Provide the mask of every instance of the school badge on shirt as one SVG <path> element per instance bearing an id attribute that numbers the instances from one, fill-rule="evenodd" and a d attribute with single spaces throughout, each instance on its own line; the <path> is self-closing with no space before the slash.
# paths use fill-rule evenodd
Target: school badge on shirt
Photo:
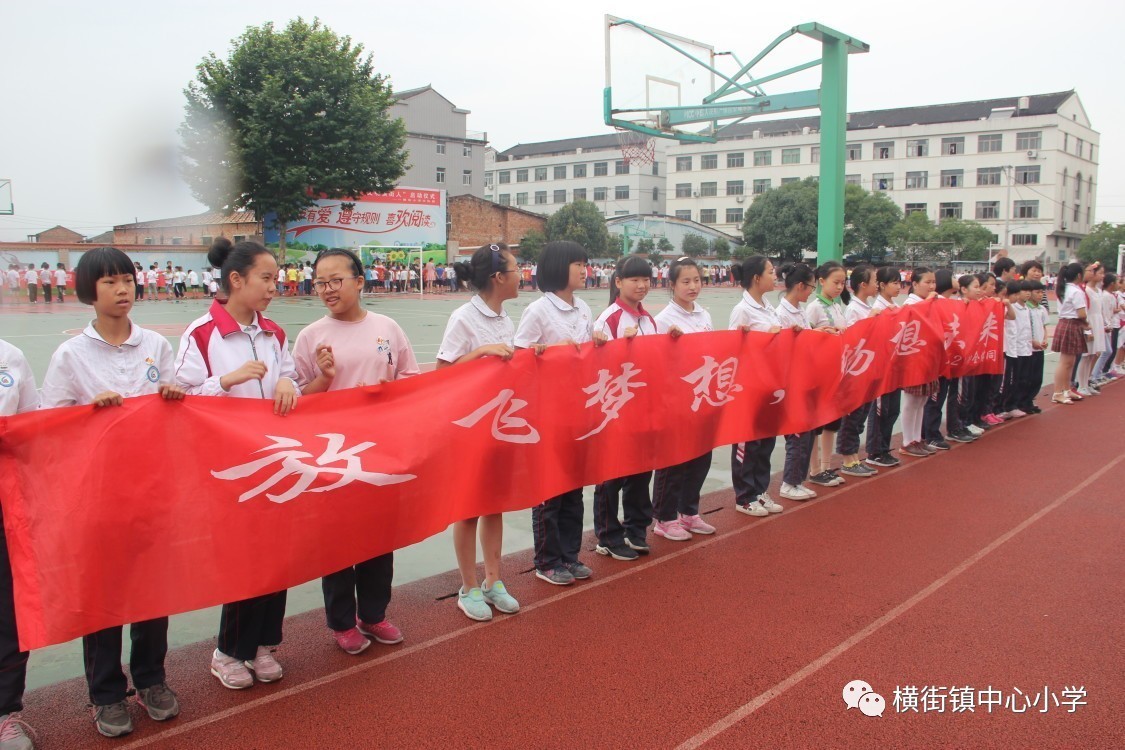
<path id="1" fill-rule="evenodd" d="M 160 375 L 159 369 L 156 367 L 154 358 L 148 357 L 145 361 L 148 366 L 146 373 L 147 380 L 152 383 L 158 383 Z"/>
<path id="2" fill-rule="evenodd" d="M 383 337 L 378 337 L 376 341 L 377 351 L 380 355 L 386 355 L 388 365 L 393 365 L 393 361 L 391 351 L 391 342 Z"/>
<path id="3" fill-rule="evenodd" d="M 0 387 L 9 388 L 15 386 L 15 380 L 9 371 L 9 366 L 7 362 L 0 362 Z"/>

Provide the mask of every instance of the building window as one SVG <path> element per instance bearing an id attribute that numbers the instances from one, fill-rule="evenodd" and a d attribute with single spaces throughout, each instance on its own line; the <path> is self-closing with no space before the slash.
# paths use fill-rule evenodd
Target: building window
<path id="1" fill-rule="evenodd" d="M 594 176 L 608 176 L 608 162 L 594 162 Z"/>
<path id="2" fill-rule="evenodd" d="M 436 153 L 443 155 L 446 153 L 446 143 L 443 141 L 436 141 Z"/>
<path id="3" fill-rule="evenodd" d="M 630 189 L 628 185 L 624 186 L 615 186 L 615 199 L 620 200 L 625 200 L 629 199 L 630 195 Z"/>
<path id="4" fill-rule="evenodd" d="M 675 187 L 675 198 L 691 198 L 691 183 L 678 183 Z"/>
<path id="5" fill-rule="evenodd" d="M 463 186 L 472 186 L 472 170 L 463 170 L 462 181 Z"/>
<path id="6" fill-rule="evenodd" d="M 524 183 L 528 182 L 529 174 L 529 169 L 519 169 L 516 173 L 516 179 L 517 183 Z"/>
<path id="7" fill-rule="evenodd" d="M 700 197 L 712 197 L 717 196 L 717 182 L 703 182 L 700 186 Z"/>
<path id="8" fill-rule="evenodd" d="M 1074 207 L 1073 215 L 1073 219 L 1076 223 L 1079 219 L 1080 205 L 1076 204 Z"/>
<path id="9" fill-rule="evenodd" d="M 800 164 L 800 148 L 790 148 L 788 149 L 782 149 L 782 164 Z"/>
<path id="10" fill-rule="evenodd" d="M 1082 175 L 1080 172 L 1076 174 L 1075 181 L 1075 189 L 1074 196 L 1076 201 L 1081 199 L 1082 185 Z"/>
<path id="11" fill-rule="evenodd" d="M 1085 144 L 1083 139 L 1079 138 L 1076 138 L 1076 147 L 1075 152 L 1078 157 L 1083 157 L 1084 148 Z"/>
<path id="12" fill-rule="evenodd" d="M 953 218 L 962 219 L 962 203 L 958 202 L 951 202 L 947 203 L 939 203 L 939 219 Z"/>
<path id="13" fill-rule="evenodd" d="M 1030 131 L 1026 132 L 1021 132 L 1017 133 L 1016 150 L 1037 150 L 1041 148 L 1042 136 L 1042 131 Z"/>
<path id="14" fill-rule="evenodd" d="M 928 187 L 928 172 L 924 171 L 917 171 L 913 172 L 906 172 L 905 189 L 924 189 Z"/>
<path id="15" fill-rule="evenodd" d="M 547 191 L 536 191 L 534 195 L 534 201 L 536 205 L 543 205 L 547 204 Z"/>
<path id="16" fill-rule="evenodd" d="M 679 172 L 692 170 L 692 156 L 678 156 L 676 159 L 676 171 Z"/>
<path id="17" fill-rule="evenodd" d="M 846 144 L 846 161 L 854 161 L 862 159 L 862 144 Z"/>
<path id="18" fill-rule="evenodd" d="M 977 201 L 975 217 L 978 220 L 994 220 L 999 218 L 999 201 Z"/>
<path id="19" fill-rule="evenodd" d="M 701 156 L 701 169 L 705 170 L 712 169 L 716 169 L 718 166 L 718 154 L 706 154 Z"/>
<path id="20" fill-rule="evenodd" d="M 439 184 L 444 184 L 446 180 L 446 172 L 445 168 L 438 167 L 436 168 L 435 181 Z"/>
<path id="21" fill-rule="evenodd" d="M 564 165 L 560 166 L 555 166 L 553 169 L 553 178 L 557 180 L 562 179 L 566 179 L 567 175 L 567 167 Z"/>
<path id="22" fill-rule="evenodd" d="M 566 190 L 565 189 L 561 190 L 553 190 L 553 203 L 566 203 Z"/>
<path id="23" fill-rule="evenodd" d="M 674 213 L 676 219 L 691 221 L 691 210 L 676 210 Z"/>
<path id="24" fill-rule="evenodd" d="M 964 137 L 946 137 L 942 139 L 942 155 L 958 155 L 965 153 L 964 142 Z"/>
<path id="25" fill-rule="evenodd" d="M 233 243 L 238 244 L 236 243 L 247 241 L 247 235 L 233 235 L 232 239 Z"/>
<path id="26" fill-rule="evenodd" d="M 1002 168 L 998 167 L 992 168 L 977 168 L 977 186 L 993 186 L 1001 184 L 1001 180 Z"/>
<path id="27" fill-rule="evenodd" d="M 604 187 L 595 187 L 594 189 L 593 198 L 595 202 L 601 201 L 605 201 L 607 198 L 607 189 Z"/>
<path id="28" fill-rule="evenodd" d="M 659 176 L 660 173 L 659 168 L 659 161 L 654 161 L 652 165 L 652 176 Z"/>
<path id="29" fill-rule="evenodd" d="M 659 195 L 660 191 L 659 187 L 652 187 L 652 201 L 656 203 L 659 199 Z"/>
<path id="30" fill-rule="evenodd" d="M 872 175 L 872 189 L 878 191 L 887 191 L 893 189 L 893 173 L 878 173 Z"/>
<path id="31" fill-rule="evenodd" d="M 615 175 L 621 175 L 629 173 L 629 164 L 624 160 L 616 160 L 615 163 Z"/>
<path id="32" fill-rule="evenodd" d="M 894 159 L 894 141 L 886 141 L 884 142 L 874 142 L 874 158 L 878 160 Z"/>
<path id="33" fill-rule="evenodd" d="M 143 244 L 146 245 L 153 245 L 155 240 L 151 237 L 147 237 L 143 239 Z"/>
<path id="34" fill-rule="evenodd" d="M 744 195 L 744 182 L 741 180 L 726 181 L 726 195 L 730 196 L 733 195 Z"/>
<path id="35" fill-rule="evenodd" d="M 781 184 L 782 186 L 798 182 L 800 181 L 800 178 L 794 177 L 785 177 L 781 179 Z"/>
<path id="36" fill-rule="evenodd" d="M 171 241 L 172 246 L 173 245 L 182 245 L 183 243 L 183 238 L 181 237 L 173 237 Z"/>
<path id="37" fill-rule="evenodd" d="M 1029 246 L 1033 246 L 1038 244 L 1038 238 L 1036 234 L 1012 234 L 1012 245 Z"/>
<path id="38" fill-rule="evenodd" d="M 1086 223 L 1090 225 L 1092 218 L 1092 207 L 1088 205 L 1086 211 Z"/>
<path id="39" fill-rule="evenodd" d="M 755 151 L 753 155 L 754 161 L 753 163 L 755 167 L 766 166 L 770 166 L 772 163 L 772 150 L 762 150 L 760 151 Z"/>
<path id="40" fill-rule="evenodd" d="M 1013 205 L 1013 214 L 1016 218 L 1027 219 L 1036 219 L 1039 215 L 1039 200 L 1016 200 Z"/>
<path id="41" fill-rule="evenodd" d="M 511 199 L 510 194 L 505 193 L 499 195 L 499 205 L 509 206 L 511 203 Z"/>
<path id="42" fill-rule="evenodd" d="M 820 159 L 820 146 L 812 146 L 810 150 L 810 163 L 819 163 Z"/>
<path id="43" fill-rule="evenodd" d="M 736 153 L 727 153 L 726 160 L 727 168 L 739 168 L 744 167 L 745 163 L 744 153 L 740 152 Z"/>
<path id="44" fill-rule="evenodd" d="M 472 146 L 467 144 L 463 144 L 463 157 L 472 158 Z"/>
<path id="45" fill-rule="evenodd" d="M 1015 181 L 1020 184 L 1040 184 L 1040 179 L 1041 167 L 1037 165 L 1035 166 L 1023 166 L 1015 168 Z"/>
<path id="46" fill-rule="evenodd" d="M 756 195 L 764 193 L 771 188 L 771 180 L 768 178 L 764 179 L 755 179 L 753 182 L 753 194 Z"/>
<path id="47" fill-rule="evenodd" d="M 852 174 L 850 175 L 845 175 L 845 184 L 861 186 L 862 182 L 861 175 L 857 174 Z"/>
<path id="48" fill-rule="evenodd" d="M 629 212 L 626 210 L 616 210 L 614 213 L 615 216 L 621 216 L 628 215 Z"/>
<path id="49" fill-rule="evenodd" d="M 586 200 L 587 196 L 587 188 L 575 188 L 573 191 L 573 197 L 574 201 Z"/>
<path id="50" fill-rule="evenodd" d="M 928 156 L 928 139 L 915 139 L 907 141 L 907 157 L 924 157 Z"/>
<path id="51" fill-rule="evenodd" d="M 978 137 L 978 153 L 984 153 L 998 152 L 1002 151 L 1002 134 L 983 134 Z"/>
<path id="52" fill-rule="evenodd" d="M 536 167 L 534 173 L 534 177 L 535 181 L 545 181 L 547 178 L 547 167 Z"/>
<path id="53" fill-rule="evenodd" d="M 927 203 L 906 203 L 904 207 L 904 215 L 908 216 L 913 213 L 921 213 L 925 214 L 927 209 Z"/>
<path id="54" fill-rule="evenodd" d="M 528 192 L 521 192 L 516 194 L 516 206 L 526 206 L 528 203 Z"/>
<path id="55" fill-rule="evenodd" d="M 575 164 L 573 167 L 573 174 L 574 178 L 585 178 L 587 175 L 587 165 L 583 163 L 584 164 Z"/>
<path id="56" fill-rule="evenodd" d="M 715 224 L 717 221 L 717 209 L 702 209 L 700 212 L 700 223 L 707 224 Z"/>
<path id="57" fill-rule="evenodd" d="M 743 220 L 744 210 L 741 208 L 726 208 L 726 223 L 737 224 L 741 224 Z"/>
<path id="58" fill-rule="evenodd" d="M 941 187 L 946 188 L 964 187 L 964 170 L 941 170 Z"/>
<path id="59" fill-rule="evenodd" d="M 510 171 L 505 170 L 498 173 L 499 177 L 499 184 L 510 184 L 511 178 Z"/>

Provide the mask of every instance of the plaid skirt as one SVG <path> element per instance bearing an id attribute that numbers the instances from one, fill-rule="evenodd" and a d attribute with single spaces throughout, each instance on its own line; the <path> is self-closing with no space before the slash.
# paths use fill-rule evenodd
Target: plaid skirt
<path id="1" fill-rule="evenodd" d="M 928 398 L 932 397 L 940 391 L 940 381 L 936 380 L 925 384 L 903 388 L 903 392 L 908 394 Z"/>
<path id="2" fill-rule="evenodd" d="M 1076 355 L 1083 354 L 1088 350 L 1082 324 L 1076 319 L 1059 319 L 1053 335 L 1051 351 L 1058 353 Z"/>

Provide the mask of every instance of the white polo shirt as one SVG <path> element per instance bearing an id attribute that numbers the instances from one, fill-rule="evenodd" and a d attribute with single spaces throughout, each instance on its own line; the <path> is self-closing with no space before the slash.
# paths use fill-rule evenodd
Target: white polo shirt
<path id="1" fill-rule="evenodd" d="M 908 296 L 906 300 L 904 301 L 903 306 L 917 304 L 923 302 L 925 300 L 912 292 Z"/>
<path id="2" fill-rule="evenodd" d="M 825 304 L 818 296 L 814 295 L 807 304 L 805 310 L 805 315 L 809 323 L 809 327 L 814 329 L 831 327 L 841 330 L 846 329 L 849 324 L 845 305 L 838 298 L 830 302 L 830 304 Z"/>
<path id="3" fill-rule="evenodd" d="M 659 313 L 655 317 L 658 333 L 667 333 L 672 326 L 676 326 L 684 333 L 692 333 L 709 332 L 714 330 L 711 316 L 708 311 L 696 301 L 693 302 L 693 309 L 690 313 L 673 300 Z"/>
<path id="4" fill-rule="evenodd" d="M 1015 357 L 1029 357 L 1032 353 L 1032 339 L 1033 333 L 1031 316 L 1028 308 L 1022 302 L 1012 305 L 1016 312 L 1016 336 Z"/>
<path id="5" fill-rule="evenodd" d="M 637 335 L 653 335 L 658 332 L 655 319 L 639 304 L 635 311 L 622 304 L 619 299 L 604 310 L 594 323 L 594 330 L 602 333 L 611 339 L 616 339 L 622 336 L 627 328 L 633 327 L 637 329 Z"/>
<path id="6" fill-rule="evenodd" d="M 515 325 L 504 309 L 498 314 L 491 310 L 479 295 L 474 295 L 469 301 L 455 310 L 449 318 L 436 359 L 451 363 L 455 362 L 463 356 L 483 346 L 494 344 L 514 345 Z"/>
<path id="7" fill-rule="evenodd" d="M 26 282 L 29 286 L 33 285 L 38 286 L 38 281 L 39 277 L 37 272 L 33 269 L 28 269 L 25 273 L 24 277 Z"/>
<path id="8" fill-rule="evenodd" d="M 171 346 L 163 336 L 132 323 L 129 338 L 119 347 L 104 341 L 91 322 L 82 333 L 61 344 L 52 357 L 41 391 L 41 408 L 48 408 L 90 404 L 96 395 L 109 391 L 127 398 L 156 393 L 160 384 L 173 382 L 173 359 Z"/>
<path id="9" fill-rule="evenodd" d="M 588 304 L 578 296 L 574 296 L 574 305 L 570 305 L 553 293 L 548 291 L 528 306 L 523 313 L 514 336 L 515 347 L 527 348 L 537 344 L 554 344 L 569 340 L 581 344 L 591 340 L 593 328 L 593 316 Z"/>
<path id="10" fill-rule="evenodd" d="M 1028 310 L 1030 314 L 1033 341 L 1038 342 L 1044 342 L 1046 337 L 1046 328 L 1049 318 L 1049 313 L 1047 309 L 1043 304 L 1036 306 L 1028 305 Z"/>
<path id="11" fill-rule="evenodd" d="M 1063 299 L 1059 306 L 1058 313 L 1058 319 L 1078 319 L 1078 310 L 1087 308 L 1087 301 L 1085 291 L 1075 283 L 1070 283 L 1066 285 Z"/>
<path id="12" fill-rule="evenodd" d="M 857 296 L 853 295 L 845 310 L 845 315 L 846 321 L 849 326 L 853 325 L 857 322 L 871 316 L 872 312 L 872 306 L 860 300 Z"/>
<path id="13" fill-rule="evenodd" d="M 741 299 L 731 312 L 728 329 L 736 330 L 748 325 L 754 331 L 768 332 L 772 327 L 782 327 L 782 323 L 775 308 L 765 299 L 760 304 L 751 297 L 748 292 L 744 291 Z"/>
<path id="14" fill-rule="evenodd" d="M 880 295 L 876 295 L 871 306 L 871 311 L 876 312 L 888 309 L 897 309 L 899 306 L 895 301 L 888 301 Z"/>
<path id="15" fill-rule="evenodd" d="M 65 287 L 67 283 L 67 272 L 63 269 L 56 269 L 54 272 L 54 280 L 55 286 L 61 287 Z"/>
<path id="16" fill-rule="evenodd" d="M 806 329 L 811 327 L 805 311 L 800 306 L 796 306 L 791 303 L 784 297 L 782 297 L 776 310 L 778 318 L 780 319 L 783 327 L 799 326 Z"/>
<path id="17" fill-rule="evenodd" d="M 193 287 L 198 285 L 198 274 L 193 270 L 187 273 L 188 285 Z"/>
<path id="18" fill-rule="evenodd" d="M 0 416 L 7 416 L 36 410 L 39 406 L 40 400 L 31 368 L 21 350 L 5 341 L 0 340 Z"/>

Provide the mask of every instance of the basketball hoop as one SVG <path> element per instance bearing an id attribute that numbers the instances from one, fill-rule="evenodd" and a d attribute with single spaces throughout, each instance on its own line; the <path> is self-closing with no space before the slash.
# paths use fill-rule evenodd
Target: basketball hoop
<path id="1" fill-rule="evenodd" d="M 655 159 L 655 138 L 639 132 L 623 128 L 617 128 L 617 138 L 626 167 L 633 162 L 645 165 L 653 163 Z"/>

